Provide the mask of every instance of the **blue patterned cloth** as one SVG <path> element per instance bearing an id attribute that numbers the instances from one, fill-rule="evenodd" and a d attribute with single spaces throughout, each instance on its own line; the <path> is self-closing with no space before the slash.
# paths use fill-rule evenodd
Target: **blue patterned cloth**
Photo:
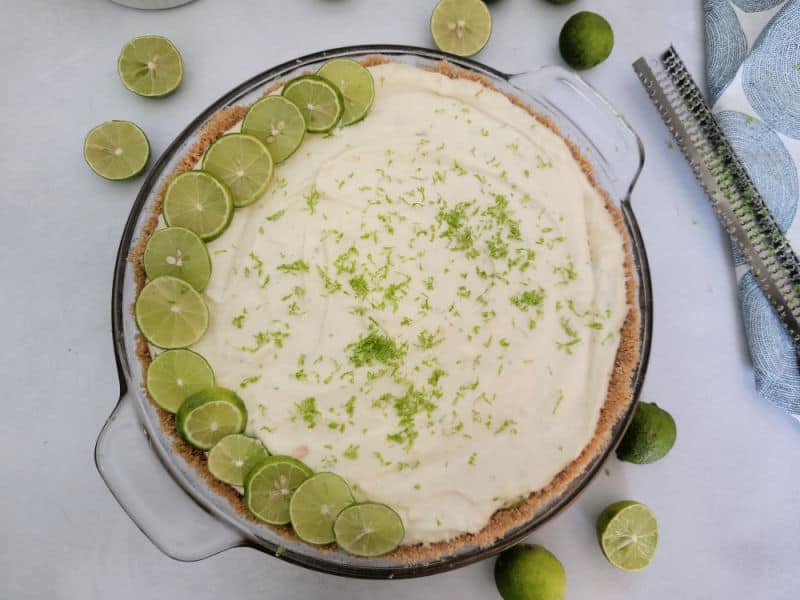
<path id="1" fill-rule="evenodd" d="M 706 38 L 706 68 L 709 102 L 718 122 L 729 138 L 736 152 L 795 249 L 800 249 L 800 219 L 798 215 L 800 154 L 800 0 L 703 0 Z M 761 396 L 800 419 L 800 370 L 797 353 L 777 317 L 739 253 L 734 248 L 734 254 L 744 325 L 754 366 L 756 386 Z"/>

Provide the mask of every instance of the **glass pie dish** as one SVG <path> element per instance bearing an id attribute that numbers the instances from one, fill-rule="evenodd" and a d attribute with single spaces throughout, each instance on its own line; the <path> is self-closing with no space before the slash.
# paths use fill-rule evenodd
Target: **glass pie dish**
<path id="1" fill-rule="evenodd" d="M 339 575 L 366 578 L 403 578 L 423 576 L 460 567 L 493 555 L 514 544 L 568 505 L 592 480 L 625 431 L 636 404 L 648 363 L 652 326 L 652 295 L 646 252 L 629 198 L 645 158 L 639 138 L 608 102 L 578 76 L 558 67 L 544 67 L 530 72 L 510 75 L 473 61 L 415 47 L 370 45 L 337 49 L 316 53 L 276 66 L 240 84 L 208 107 L 179 134 L 149 171 L 131 211 L 118 251 L 112 295 L 112 330 L 120 383 L 120 398 L 98 437 L 95 454 L 97 468 L 115 498 L 142 532 L 169 557 L 185 561 L 199 560 L 234 547 L 247 546 L 308 568 Z M 632 249 L 636 308 L 639 314 L 640 357 L 633 371 L 631 403 L 613 426 L 608 444 L 564 490 L 541 505 L 531 519 L 512 528 L 486 548 L 464 544 L 446 556 L 413 563 L 391 558 L 357 558 L 342 551 L 316 547 L 286 537 L 239 514 L 226 498 L 216 493 L 191 463 L 173 449 L 173 439 L 161 425 L 161 416 L 144 391 L 144 377 L 136 354 L 138 330 L 131 309 L 138 291 L 129 255 L 143 234 L 143 228 L 162 185 L 200 133 L 204 124 L 223 107 L 253 103 L 269 85 L 317 67 L 335 57 L 361 58 L 377 55 L 423 68 L 432 68 L 445 59 L 453 66 L 483 76 L 500 91 L 515 96 L 542 115 L 551 118 L 563 136 L 575 144 L 594 168 L 596 181 L 621 211 Z"/>

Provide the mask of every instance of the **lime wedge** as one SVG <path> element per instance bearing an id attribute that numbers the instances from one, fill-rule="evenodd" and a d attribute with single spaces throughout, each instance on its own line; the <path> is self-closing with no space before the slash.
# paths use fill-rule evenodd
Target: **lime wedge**
<path id="1" fill-rule="evenodd" d="M 169 227 L 154 232 L 149 239 L 143 255 L 143 262 L 147 277 L 151 280 L 163 275 L 169 275 L 183 280 L 199 291 L 205 288 L 211 275 L 211 260 L 206 246 L 198 235 L 187 229 L 179 227 Z"/>
<path id="2" fill-rule="evenodd" d="M 139 95 L 149 97 L 165 96 L 173 92 L 181 83 L 183 76 L 183 66 L 180 53 L 171 41 L 161 36 L 150 35 L 133 38 L 122 48 L 118 61 L 118 72 L 121 79 L 126 88 Z"/>
<path id="3" fill-rule="evenodd" d="M 318 70 L 318 74 L 333 83 L 340 91 L 344 100 L 344 111 L 341 122 L 344 127 L 357 122 L 364 118 L 372 105 L 375 93 L 374 88 L 374 81 L 370 71 L 357 61 L 350 59 L 341 58 L 332 60 L 326 63 Z"/>
<path id="4" fill-rule="evenodd" d="M 213 446 L 208 455 L 207 464 L 209 471 L 219 480 L 234 486 L 243 486 L 245 477 L 254 466 L 269 456 L 261 441 L 252 437 L 240 434 L 232 434 L 223 438 Z"/>
<path id="5" fill-rule="evenodd" d="M 201 296 L 191 285 L 180 279 L 169 276 L 161 276 L 148 283 L 141 291 L 136 301 L 134 312 L 139 329 L 148 342 L 165 349 L 186 347 L 198 341 L 206 331 L 209 319 L 208 310 Z"/>
<path id="6" fill-rule="evenodd" d="M 148 162 L 150 154 L 149 143 L 143 131 L 133 123 L 126 121 L 109 121 L 97 126 L 88 133 L 84 142 L 84 156 L 86 161 L 95 173 L 106 179 L 113 180 L 122 180 L 131 178 L 142 172 Z"/>
<path id="7" fill-rule="evenodd" d="M 315 544 L 327 544 L 336 540 L 333 531 L 333 524 L 338 514 L 345 508 L 356 502 L 346 481 L 336 474 L 324 472 L 314 475 L 302 483 L 296 490 L 290 501 L 289 509 L 291 522 L 295 533 L 305 542 Z"/>
<path id="8" fill-rule="evenodd" d="M 481 50 L 488 42 L 492 29 L 492 19 L 488 8 L 482 0 L 441 0 L 433 10 L 430 23 L 431 33 L 435 43 L 440 50 L 460 56 L 472 56 Z"/>
<path id="9" fill-rule="evenodd" d="M 196 233 L 203 241 L 211 241 L 223 233 L 231 222 L 234 210 L 233 201 L 229 189 L 218 179 L 205 171 L 193 170 L 181 173 L 172 180 L 166 190 L 162 208 L 162 213 L 168 225 L 184 227 Z"/>
<path id="10" fill-rule="evenodd" d="M 209 450 L 226 435 L 243 432 L 247 421 L 247 413 L 244 403 L 234 392 L 224 388 L 212 387 L 196 393 L 188 397 L 180 406 L 176 414 L 176 428 L 180 436 L 191 445 L 202 450 Z"/>
<path id="11" fill-rule="evenodd" d="M 263 194 L 272 178 L 273 170 L 273 160 L 266 146 L 256 137 L 239 133 L 225 134 L 211 145 L 206 152 L 203 159 L 202 168 L 226 183 L 232 195 L 234 206 L 240 207 L 252 204 Z"/>
<path id="12" fill-rule="evenodd" d="M 252 135 L 262 141 L 268 149 L 275 163 L 279 163 L 285 160 L 294 153 L 301 144 L 305 135 L 306 123 L 301 111 L 293 102 L 279 95 L 269 95 L 259 100 L 251 106 L 244 118 L 242 125 L 242 133 Z"/>
<path id="13" fill-rule="evenodd" d="M 338 88 L 328 80 L 316 75 L 304 75 L 289 81 L 283 88 L 282 95 L 294 103 L 300 110 L 306 122 L 307 131 L 315 133 L 323 133 L 332 130 L 339 122 L 344 112 L 344 100 Z"/>
<path id="14" fill-rule="evenodd" d="M 188 396 L 214 385 L 214 375 L 211 368 L 203 357 L 189 350 L 183 349 L 176 349 L 159 353 L 147 368 L 147 389 L 152 399 L 162 408 L 174 414 L 181 404 Z"/>
<path id="15" fill-rule="evenodd" d="M 288 456 L 270 456 L 251 469 L 245 480 L 245 501 L 250 511 L 258 518 L 270 524 L 286 524 L 290 522 L 289 504 L 293 493 L 313 472 L 300 461 Z"/>
<path id="16" fill-rule="evenodd" d="M 608 506 L 598 518 L 596 527 L 599 541 L 606 558 L 615 566 L 626 571 L 638 571 L 644 569 L 650 562 L 655 552 L 658 539 L 657 521 L 648 507 L 635 501 L 621 501 Z"/>
<path id="17" fill-rule="evenodd" d="M 384 504 L 367 502 L 353 505 L 341 511 L 335 521 L 333 527 L 336 541 L 341 548 L 353 555 L 367 557 L 377 556 L 390 552 L 399 546 L 404 536 L 404 527 L 401 519 L 396 512 Z"/>

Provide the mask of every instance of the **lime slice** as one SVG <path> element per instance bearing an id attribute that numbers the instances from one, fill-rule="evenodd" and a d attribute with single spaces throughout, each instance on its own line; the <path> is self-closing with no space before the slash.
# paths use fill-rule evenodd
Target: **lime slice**
<path id="1" fill-rule="evenodd" d="M 302 483 L 296 490 L 290 501 L 289 509 L 291 522 L 295 533 L 305 542 L 315 544 L 327 544 L 336 540 L 333 531 L 333 524 L 338 514 L 345 508 L 356 502 L 346 481 L 336 474 L 326 472 L 314 475 Z"/>
<path id="2" fill-rule="evenodd" d="M 404 529 L 402 521 L 398 514 L 388 506 L 379 503 L 365 502 L 345 508 L 337 517 L 333 527 L 336 541 L 341 548 L 353 555 L 367 557 L 377 556 L 390 552 L 399 546 L 404 536 Z"/>
<path id="3" fill-rule="evenodd" d="M 341 122 L 344 127 L 357 122 L 364 118 L 372 105 L 375 93 L 374 88 L 374 81 L 370 71 L 357 61 L 350 59 L 341 58 L 332 60 L 326 63 L 318 70 L 318 74 L 331 82 L 338 87 L 344 100 L 344 111 Z"/>
<path id="4" fill-rule="evenodd" d="M 179 227 L 169 227 L 154 232 L 149 239 L 143 255 L 144 268 L 149 279 L 154 279 L 163 275 L 169 275 L 183 280 L 199 291 L 205 288 L 211 275 L 211 260 L 206 246 L 198 235 L 187 229 Z"/>
<path id="5" fill-rule="evenodd" d="M 282 95 L 297 105 L 304 117 L 306 122 L 307 131 L 315 133 L 321 133 L 330 131 L 338 124 L 344 112 L 344 99 L 336 86 L 322 77 L 315 75 L 304 75 L 290 81 L 283 88 Z"/>
<path id="6" fill-rule="evenodd" d="M 182 349 L 164 351 L 157 355 L 148 367 L 147 372 L 147 389 L 152 399 L 162 408 L 174 414 L 181 404 L 188 396 L 214 385 L 214 375 L 211 368 L 203 357 L 189 350 Z"/>
<path id="7" fill-rule="evenodd" d="M 113 180 L 122 180 L 131 178 L 142 172 L 148 162 L 150 154 L 149 143 L 143 131 L 133 123 L 126 121 L 109 121 L 97 126 L 88 133 L 84 142 L 84 156 L 86 161 L 95 173 L 106 179 Z"/>
<path id="8" fill-rule="evenodd" d="M 437 47 L 442 51 L 461 56 L 472 56 L 481 50 L 488 42 L 492 29 L 492 19 L 488 8 L 482 0 L 441 0 L 436 6 L 433 11 L 430 24 L 432 36 Z"/>
<path id="9" fill-rule="evenodd" d="M 658 539 L 657 521 L 648 507 L 635 501 L 621 501 L 608 506 L 598 518 L 596 527 L 599 541 L 606 558 L 615 566 L 626 571 L 638 571 L 644 569 L 650 562 L 655 552 Z"/>
<path id="10" fill-rule="evenodd" d="M 637 407 L 632 420 L 617 450 L 617 457 L 621 460 L 637 464 L 647 464 L 655 462 L 666 456 L 673 446 L 676 440 L 676 426 L 673 417 L 666 411 L 653 403 L 640 402 Z"/>
<path id="11" fill-rule="evenodd" d="M 209 450 L 226 435 L 243 432 L 247 421 L 247 413 L 244 403 L 234 392 L 224 388 L 212 387 L 196 393 L 188 397 L 180 406 L 176 414 L 176 428 L 180 436 L 191 445 L 202 450 Z"/>
<path id="12" fill-rule="evenodd" d="M 161 276 L 148 283 L 141 291 L 136 301 L 134 312 L 139 329 L 148 342 L 165 349 L 186 347 L 198 341 L 206 331 L 209 319 L 208 310 L 201 296 L 191 285 L 180 279 L 169 276 Z"/>
<path id="13" fill-rule="evenodd" d="M 245 480 L 245 501 L 250 511 L 258 518 L 270 524 L 287 524 L 290 520 L 289 504 L 293 493 L 313 472 L 300 461 L 288 456 L 270 456 L 251 469 Z"/>
<path id="14" fill-rule="evenodd" d="M 259 439 L 240 434 L 231 434 L 221 439 L 210 451 L 208 455 L 207 466 L 212 475 L 221 481 L 236 486 L 243 486 L 246 476 L 253 467 L 269 456 L 267 451 Z"/>
<path id="15" fill-rule="evenodd" d="M 251 106 L 244 118 L 242 125 L 242 133 L 252 135 L 265 143 L 275 163 L 279 163 L 285 160 L 294 153 L 301 144 L 305 135 L 306 123 L 300 110 L 293 102 L 279 95 L 269 95 L 259 100 Z"/>
<path id="16" fill-rule="evenodd" d="M 118 72 L 121 79 L 126 88 L 140 96 L 154 97 L 162 96 L 172 93 L 181 83 L 183 76 L 183 66 L 180 53 L 171 41 L 161 36 L 149 35 L 134 38 L 122 48 L 118 61 Z"/>
<path id="17" fill-rule="evenodd" d="M 273 170 L 273 160 L 266 146 L 256 137 L 239 133 L 225 134 L 208 148 L 203 159 L 203 169 L 220 179 L 228 186 L 232 195 L 234 206 L 240 207 L 252 204 L 263 194 L 272 178 Z"/>
<path id="18" fill-rule="evenodd" d="M 168 225 L 184 227 L 196 233 L 203 241 L 211 241 L 223 233 L 231 222 L 234 210 L 232 198 L 229 189 L 218 179 L 205 171 L 193 170 L 181 173 L 172 180 L 166 190 L 162 208 L 162 213 Z"/>

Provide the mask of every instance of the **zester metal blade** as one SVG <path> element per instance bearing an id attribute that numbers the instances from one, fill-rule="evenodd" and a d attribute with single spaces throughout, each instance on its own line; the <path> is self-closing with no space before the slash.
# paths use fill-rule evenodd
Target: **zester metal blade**
<path id="1" fill-rule="evenodd" d="M 800 262 L 774 219 L 765 202 L 742 165 L 724 134 L 717 124 L 698 87 L 674 48 L 671 47 L 652 62 L 640 57 L 632 66 L 655 104 L 717 212 L 720 221 L 746 260 L 759 284 L 789 333 L 796 348 L 800 353 Z"/>

